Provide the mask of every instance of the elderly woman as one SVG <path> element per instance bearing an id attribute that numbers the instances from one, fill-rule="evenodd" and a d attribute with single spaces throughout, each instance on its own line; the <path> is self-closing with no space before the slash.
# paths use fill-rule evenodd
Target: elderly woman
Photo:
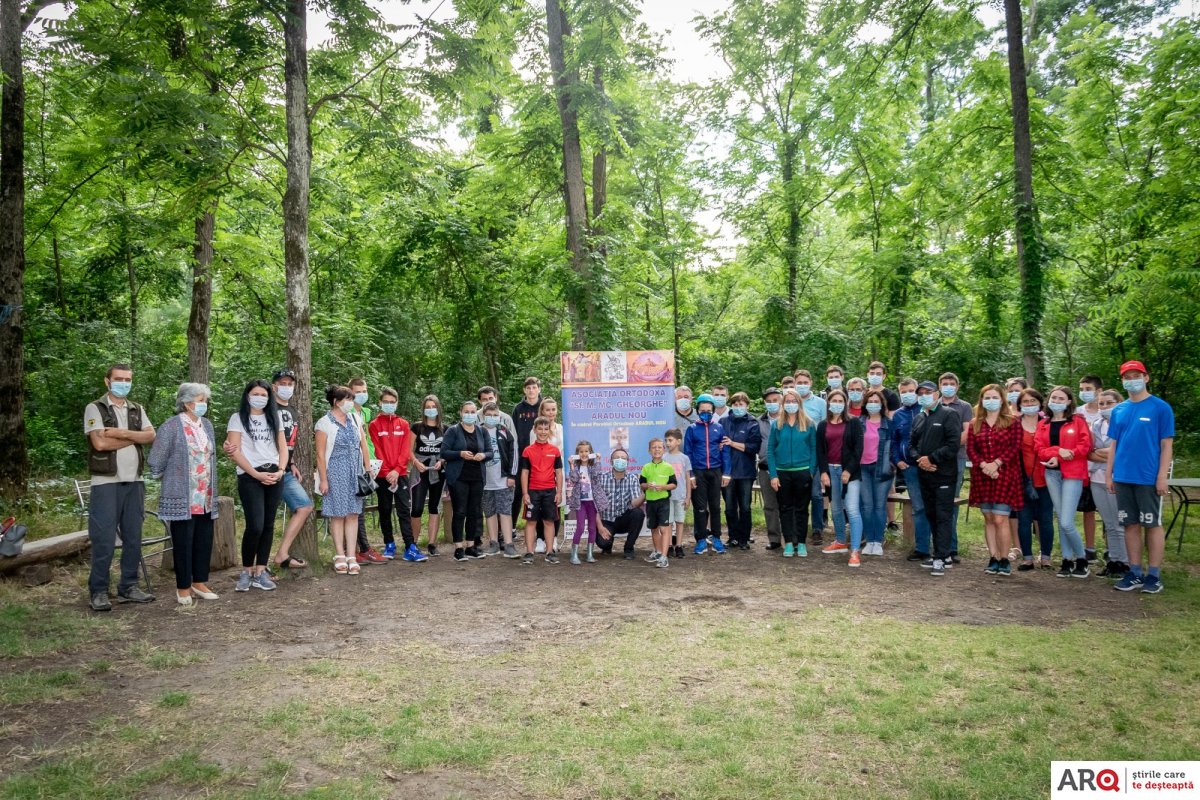
<path id="1" fill-rule="evenodd" d="M 192 606 L 194 596 L 215 601 L 219 596 L 207 587 L 213 539 L 213 520 L 218 516 L 217 495 L 216 451 L 213 427 L 205 416 L 211 391 L 205 384 L 183 383 L 178 388 L 176 399 L 177 414 L 163 422 L 148 458 L 152 475 L 162 481 L 157 515 L 170 526 L 178 604 Z"/>

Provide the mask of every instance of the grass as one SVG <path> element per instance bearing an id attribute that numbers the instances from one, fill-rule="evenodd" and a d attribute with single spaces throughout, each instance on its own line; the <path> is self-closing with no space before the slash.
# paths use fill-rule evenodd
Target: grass
<path id="1" fill-rule="evenodd" d="M 21 595 L 13 584 L 0 588 L 0 658 L 26 658 L 65 653 L 114 629 L 116 625 L 110 620 L 78 614 L 40 608 L 31 602 L 28 595 Z"/>

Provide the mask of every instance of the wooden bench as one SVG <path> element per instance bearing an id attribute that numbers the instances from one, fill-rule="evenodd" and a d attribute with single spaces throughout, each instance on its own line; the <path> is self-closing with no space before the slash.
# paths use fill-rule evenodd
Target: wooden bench
<path id="1" fill-rule="evenodd" d="M 910 550 L 915 547 L 915 528 L 910 494 L 890 493 L 887 499 L 889 503 L 902 503 L 902 535 L 901 540 L 903 545 Z M 955 506 L 961 506 L 968 502 L 967 498 L 955 497 Z"/>

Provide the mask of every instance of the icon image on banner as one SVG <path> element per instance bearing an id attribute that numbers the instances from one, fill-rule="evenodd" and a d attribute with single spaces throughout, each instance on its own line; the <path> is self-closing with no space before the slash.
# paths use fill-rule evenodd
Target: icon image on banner
<path id="1" fill-rule="evenodd" d="M 669 353 L 665 351 L 642 351 L 629 353 L 628 379 L 629 383 L 651 383 L 656 384 L 673 383 L 674 379 L 672 359 L 668 357 Z"/>
<path id="2" fill-rule="evenodd" d="M 612 452 L 619 448 L 628 451 L 630 439 L 630 432 L 628 427 L 624 426 L 619 426 L 609 429 L 609 451 Z"/>
<path id="3" fill-rule="evenodd" d="M 578 383 L 600 383 L 600 369 L 601 353 L 597 351 L 572 351 L 561 353 L 561 370 L 565 382 Z"/>
<path id="4" fill-rule="evenodd" d="M 628 383 L 626 351 L 612 351 L 603 353 L 601 381 L 605 383 Z"/>

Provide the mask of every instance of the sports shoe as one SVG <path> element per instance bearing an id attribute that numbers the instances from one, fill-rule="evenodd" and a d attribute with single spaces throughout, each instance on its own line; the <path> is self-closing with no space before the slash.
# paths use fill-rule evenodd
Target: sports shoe
<path id="1" fill-rule="evenodd" d="M 782 556 L 786 558 L 794 557 L 795 553 L 795 548 L 793 544 L 789 542 L 784 546 L 784 550 Z"/>
<path id="2" fill-rule="evenodd" d="M 138 586 L 134 585 L 124 591 L 118 591 L 117 599 L 118 603 L 135 603 L 139 604 L 152 602 L 157 598 L 151 593 L 145 592 Z"/>
<path id="3" fill-rule="evenodd" d="M 671 557 L 681 559 L 684 557 L 684 548 L 680 545 L 676 545 L 673 550 Z"/>
<path id="4" fill-rule="evenodd" d="M 947 560 L 947 564 L 961 564 L 961 559 L 957 552 L 951 552 Z"/>
<path id="5" fill-rule="evenodd" d="M 1018 566 L 1018 570 L 1023 572 L 1028 571 L 1033 571 L 1036 567 L 1034 561 L 1022 561 L 1022 563 Z"/>
<path id="6" fill-rule="evenodd" d="M 1085 548 L 1085 557 L 1088 562 L 1093 562 L 1097 560 L 1097 552 L 1095 549 L 1091 549 Z"/>
<path id="7" fill-rule="evenodd" d="M 941 559 L 934 559 L 931 568 L 930 575 L 939 577 L 945 575 L 945 562 Z"/>
<path id="8" fill-rule="evenodd" d="M 277 586 L 265 571 L 253 577 L 250 582 L 250 586 L 266 591 L 276 590 Z"/>
<path id="9" fill-rule="evenodd" d="M 1072 572 L 1072 577 L 1081 579 L 1089 577 L 1090 573 L 1086 557 L 1081 559 L 1076 559 L 1074 568 Z"/>
<path id="10" fill-rule="evenodd" d="M 1007 559 L 1001 559 L 998 568 L 998 574 L 1001 576 L 1012 576 L 1011 562 Z"/>
<path id="11" fill-rule="evenodd" d="M 712 538 L 709 542 L 711 549 L 718 554 L 723 554 L 726 552 L 726 548 L 722 544 L 718 538 Z"/>
<path id="12" fill-rule="evenodd" d="M 534 557 L 533 553 L 527 552 L 522 556 L 522 565 L 532 565 L 534 562 Z"/>
<path id="13" fill-rule="evenodd" d="M 656 566 L 663 569 L 668 568 L 669 564 L 669 560 L 666 556 L 662 556 L 656 563 Z"/>
<path id="14" fill-rule="evenodd" d="M 559 560 L 557 556 L 554 552 L 550 552 L 545 555 L 545 563 L 550 564 L 558 564 Z"/>
<path id="15" fill-rule="evenodd" d="M 503 556 L 504 558 L 515 559 L 520 557 L 514 545 L 512 543 L 504 545 Z"/>
<path id="16" fill-rule="evenodd" d="M 663 556 L 655 550 L 656 551 L 652 551 L 646 556 L 645 561 L 649 563 L 654 563 L 658 561 Z"/>
<path id="17" fill-rule="evenodd" d="M 420 552 L 420 550 L 413 544 L 406 547 L 402 556 L 404 561 L 418 563 L 429 560 L 427 556 Z"/>
<path id="18" fill-rule="evenodd" d="M 932 569 L 935 563 L 935 559 L 928 557 L 919 563 L 921 567 L 927 569 Z"/>
<path id="19" fill-rule="evenodd" d="M 796 545 L 796 556 L 802 558 L 806 558 L 808 555 L 806 544 L 802 543 Z"/>
<path id="20" fill-rule="evenodd" d="M 439 555 L 438 551 L 437 546 L 433 544 L 428 544 L 426 550 L 429 556 L 435 556 Z"/>
<path id="21" fill-rule="evenodd" d="M 704 539 L 698 541 L 694 549 L 694 554 L 698 556 L 706 553 L 708 549 L 708 540 Z"/>
<path id="22" fill-rule="evenodd" d="M 622 556 L 624 560 L 634 560 L 636 556 L 634 550 L 624 550 Z"/>
<path id="23" fill-rule="evenodd" d="M 922 562 L 930 558 L 930 554 L 919 551 L 914 549 L 907 555 L 906 560 L 912 562 Z"/>
<path id="24" fill-rule="evenodd" d="M 484 552 L 485 555 L 489 556 L 498 555 L 502 552 L 499 543 L 493 540 L 489 544 Z"/>
<path id="25" fill-rule="evenodd" d="M 1056 574 L 1056 577 L 1065 578 L 1070 577 L 1074 570 L 1074 565 L 1072 561 L 1068 559 L 1063 559 L 1059 570 Z"/>
<path id="26" fill-rule="evenodd" d="M 364 552 L 358 555 L 358 560 L 360 564 L 366 563 L 377 564 L 386 563 L 387 559 L 383 557 L 380 553 L 373 548 L 369 548 Z M 367 560 L 364 562 L 364 558 Z"/>
<path id="27" fill-rule="evenodd" d="M 455 548 L 453 557 L 456 562 L 464 562 L 468 560 L 468 557 L 465 552 L 463 548 Z"/>
<path id="28" fill-rule="evenodd" d="M 1113 588 L 1118 591 L 1127 592 L 1143 588 L 1144 582 L 1142 577 L 1131 572 L 1126 572 L 1122 579 L 1115 584 Z"/>
<path id="29" fill-rule="evenodd" d="M 995 575 L 999 573 L 999 561 L 994 557 L 992 557 L 984 571 L 987 574 Z"/>
<path id="30" fill-rule="evenodd" d="M 849 557 L 848 566 L 856 568 L 860 566 L 861 562 L 860 557 L 860 551 L 851 551 Z"/>
<path id="31" fill-rule="evenodd" d="M 107 592 L 98 592 L 91 594 L 89 605 L 94 612 L 106 612 L 111 611 L 112 607 Z"/>
<path id="32" fill-rule="evenodd" d="M 385 544 L 382 554 L 383 557 L 388 560 L 395 560 L 397 550 L 395 542 L 390 542 Z"/>
<path id="33" fill-rule="evenodd" d="M 1153 594 L 1160 593 L 1164 588 L 1161 581 L 1158 577 L 1149 575 L 1144 578 L 1141 590 L 1144 593 Z"/>
<path id="34" fill-rule="evenodd" d="M 849 548 L 847 544 L 843 542 L 838 542 L 836 541 L 822 549 L 821 553 L 828 554 L 832 554 L 848 552 Z"/>
<path id="35" fill-rule="evenodd" d="M 239 575 L 235 588 L 236 591 L 241 592 L 248 592 L 250 587 L 251 579 L 250 572 L 243 570 Z"/>
<path id="36" fill-rule="evenodd" d="M 482 559 L 486 557 L 486 554 L 474 546 L 465 548 L 465 554 L 468 559 Z"/>
<path id="37" fill-rule="evenodd" d="M 541 554 L 546 552 L 546 544 L 544 539 L 538 539 L 535 544 L 535 553 Z"/>

